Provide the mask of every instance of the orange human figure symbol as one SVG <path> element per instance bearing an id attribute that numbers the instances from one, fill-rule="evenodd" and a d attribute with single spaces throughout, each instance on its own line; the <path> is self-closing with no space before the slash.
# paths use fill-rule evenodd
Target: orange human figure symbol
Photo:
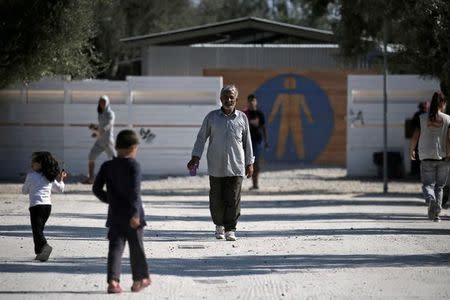
<path id="1" fill-rule="evenodd" d="M 279 94 L 276 99 L 269 117 L 269 122 L 271 124 L 280 110 L 280 124 L 276 149 L 276 155 L 277 159 L 281 159 L 285 152 L 287 139 L 290 132 L 291 132 L 294 143 L 297 156 L 300 159 L 304 159 L 304 149 L 301 113 L 302 109 L 311 124 L 313 121 L 312 115 L 306 102 L 303 94 Z M 284 87 L 287 89 L 296 89 L 296 82 L 295 78 L 287 78 L 284 82 Z"/>

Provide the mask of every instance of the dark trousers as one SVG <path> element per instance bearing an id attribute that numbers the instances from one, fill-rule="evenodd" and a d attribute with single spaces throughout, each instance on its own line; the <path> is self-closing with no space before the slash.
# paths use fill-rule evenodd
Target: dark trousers
<path id="1" fill-rule="evenodd" d="M 30 218 L 33 236 L 35 254 L 41 253 L 43 246 L 48 243 L 44 235 L 44 228 L 47 221 L 51 213 L 51 205 L 37 205 L 29 208 L 30 214 Z"/>
<path id="2" fill-rule="evenodd" d="M 130 261 L 133 281 L 138 281 L 149 277 L 148 269 L 143 242 L 143 228 L 133 229 L 128 226 L 127 228 L 116 226 L 111 226 L 108 233 L 109 245 L 107 271 L 107 283 L 111 280 L 120 281 L 122 257 L 126 241 L 128 242 L 130 255 Z"/>
<path id="3" fill-rule="evenodd" d="M 416 159 L 417 160 L 411 160 L 411 176 L 413 176 L 417 178 L 420 178 L 420 164 L 421 164 L 420 160 Z"/>
<path id="4" fill-rule="evenodd" d="M 216 177 L 210 176 L 210 210 L 213 222 L 216 225 L 225 227 L 225 231 L 235 231 L 236 229 L 237 221 L 240 215 L 240 206 L 241 190 L 243 179 L 241 176 L 225 177 Z"/>

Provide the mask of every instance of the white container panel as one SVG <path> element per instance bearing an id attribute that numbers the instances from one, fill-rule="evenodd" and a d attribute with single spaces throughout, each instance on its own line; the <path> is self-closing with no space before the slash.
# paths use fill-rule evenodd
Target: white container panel
<path id="1" fill-rule="evenodd" d="M 348 75 L 347 138 L 347 175 L 352 176 L 373 176 L 377 174 L 377 168 L 373 161 L 373 153 L 383 151 L 383 77 L 376 75 Z M 420 101 L 430 100 L 434 91 L 439 91 L 439 83 L 434 80 L 426 80 L 414 75 L 390 75 L 387 79 L 388 101 L 387 110 L 388 151 L 400 152 L 403 160 L 404 171 L 408 171 L 409 158 L 405 155 L 409 142 L 405 137 L 405 120 L 412 118 Z"/>

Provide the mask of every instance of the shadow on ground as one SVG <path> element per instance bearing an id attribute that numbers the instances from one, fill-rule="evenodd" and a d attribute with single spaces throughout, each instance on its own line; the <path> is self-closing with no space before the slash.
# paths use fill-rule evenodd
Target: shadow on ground
<path id="1" fill-rule="evenodd" d="M 438 253 L 434 254 L 400 255 L 376 255 L 372 254 L 358 255 L 273 255 L 220 256 L 201 258 L 161 258 L 149 259 L 151 274 L 193 277 L 215 277 L 298 272 L 310 272 L 315 269 L 360 268 L 379 268 L 432 267 L 443 267 L 450 266 L 450 253 Z M 98 257 L 76 257 L 72 258 L 59 258 L 43 263 L 20 261 L 5 263 L 0 263 L 1 272 L 14 273 L 53 273 L 82 274 L 105 273 L 106 258 Z M 130 273 L 130 268 L 128 262 L 124 259 L 123 273 Z"/>
<path id="2" fill-rule="evenodd" d="M 330 229 L 298 229 L 274 231 L 249 231 L 241 230 L 237 233 L 243 237 L 251 238 L 284 237 L 299 238 L 297 237 L 330 236 L 363 235 L 437 235 L 447 236 L 450 235 L 450 229 L 430 228 L 401 228 L 379 227 L 358 228 L 349 226 L 348 228 Z M 97 240 L 106 242 L 107 228 L 103 227 L 61 226 L 53 225 L 46 227 L 45 234 L 49 240 L 81 240 L 92 241 Z M 195 241 L 200 242 L 211 241 L 212 231 L 204 230 L 157 230 L 147 229 L 145 232 L 145 240 L 157 242 L 172 242 Z M 21 238 L 25 237 L 32 238 L 31 229 L 29 225 L 0 225 L 0 236 L 9 237 L 17 237 Z M 245 226 L 242 221 L 239 226 Z M 206 220 L 210 223 L 210 218 Z"/>

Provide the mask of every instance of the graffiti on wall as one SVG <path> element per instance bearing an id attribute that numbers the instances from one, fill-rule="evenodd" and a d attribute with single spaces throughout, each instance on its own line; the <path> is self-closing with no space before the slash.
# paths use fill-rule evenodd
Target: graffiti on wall
<path id="1" fill-rule="evenodd" d="M 152 142 L 156 136 L 150 129 L 140 128 L 139 134 L 140 134 L 142 140 L 146 142 L 144 143 L 152 143 Z"/>

